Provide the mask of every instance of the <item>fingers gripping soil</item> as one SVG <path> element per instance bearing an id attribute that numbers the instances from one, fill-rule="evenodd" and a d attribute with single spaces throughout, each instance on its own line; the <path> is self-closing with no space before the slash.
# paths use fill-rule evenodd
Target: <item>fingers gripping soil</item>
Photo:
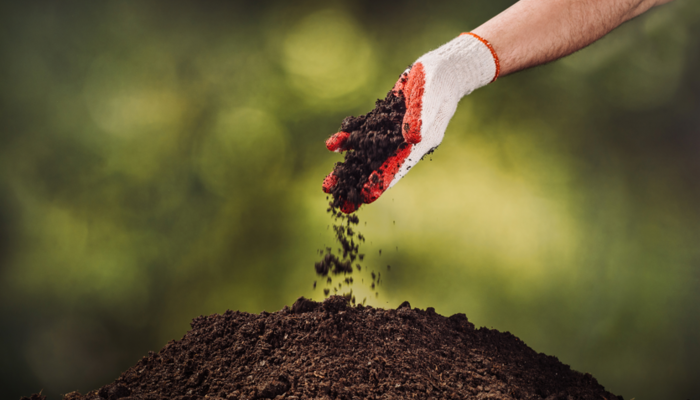
<path id="1" fill-rule="evenodd" d="M 341 131 L 331 136 L 326 142 L 326 147 L 331 151 L 336 152 L 340 152 L 344 151 L 349 150 L 346 146 L 346 142 L 350 135 L 350 133 Z"/>
<path id="2" fill-rule="evenodd" d="M 361 204 L 373 201 L 386 189 L 398 170 L 395 165 L 402 163 L 405 158 L 395 158 L 386 164 L 389 159 L 396 156 L 401 145 L 405 144 L 401 128 L 406 112 L 405 98 L 400 91 L 398 96 L 390 91 L 384 100 L 378 100 L 374 109 L 367 114 L 357 117 L 348 117 L 343 121 L 340 132 L 332 136 L 326 143 L 328 148 L 333 151 L 351 149 L 345 153 L 345 161 L 336 163 L 334 170 L 324 181 L 323 190 L 332 195 L 331 206 L 346 212 L 356 210 Z"/>
<path id="3" fill-rule="evenodd" d="M 374 171 L 363 188 L 362 194 L 364 203 L 368 204 L 373 202 L 378 199 L 383 192 L 388 188 L 404 162 L 410 153 L 412 146 L 408 144 L 402 144 L 395 155 L 391 157 L 376 171 Z"/>

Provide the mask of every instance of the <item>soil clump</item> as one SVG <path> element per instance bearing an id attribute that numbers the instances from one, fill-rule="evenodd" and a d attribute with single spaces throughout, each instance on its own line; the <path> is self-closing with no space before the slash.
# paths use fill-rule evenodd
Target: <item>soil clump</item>
<path id="1" fill-rule="evenodd" d="M 332 173 L 338 178 L 336 185 L 331 188 L 330 192 L 332 199 L 331 206 L 335 208 L 342 208 L 346 200 L 356 208 L 363 203 L 362 190 L 373 171 L 378 170 L 387 159 L 396 153 L 400 146 L 407 145 L 403 137 L 401 127 L 406 110 L 404 96 L 400 91 L 397 97 L 391 90 L 383 100 L 377 100 L 374 109 L 367 114 L 357 117 L 349 116 L 344 119 L 341 125 L 341 131 L 350 134 L 344 147 L 351 150 L 346 151 L 344 162 L 337 162 Z"/>
<path id="2" fill-rule="evenodd" d="M 358 262 L 363 260 L 364 255 L 359 253 L 359 245 L 366 240 L 356 229 L 360 219 L 354 214 L 345 214 L 357 209 L 363 202 L 362 190 L 373 172 L 378 170 L 387 159 L 395 154 L 401 146 L 407 145 L 403 137 L 401 127 L 406 110 L 405 100 L 402 92 L 389 91 L 384 100 L 378 99 L 375 104 L 375 108 L 368 113 L 359 117 L 349 116 L 343 120 L 340 131 L 348 133 L 348 137 L 342 148 L 346 149 L 344 162 L 336 162 L 332 173 L 336 178 L 336 184 L 329 190 L 330 200 L 327 212 L 331 214 L 336 241 L 340 245 L 336 255 L 331 247 L 319 251 L 322 259 L 314 265 L 317 275 L 325 279 L 324 295 L 341 294 L 355 305 L 355 299 L 350 288 L 342 291 L 343 284 L 350 287 L 354 278 L 346 276 L 353 273 L 353 264 L 359 272 L 363 266 Z M 374 290 L 378 284 L 378 275 L 372 272 L 371 288 Z M 337 285 L 333 283 L 333 276 L 345 275 Z"/>
<path id="3" fill-rule="evenodd" d="M 351 400 L 362 399 L 623 399 L 608 392 L 590 375 L 574 371 L 553 357 L 535 352 L 513 335 L 483 328 L 476 330 L 463 313 L 448 318 L 439 315 L 431 308 L 424 310 L 412 309 L 406 301 L 397 310 L 384 310 L 361 305 L 351 306 L 343 296 L 333 296 L 320 303 L 301 298 L 292 306 L 275 313 L 262 312 L 258 315 L 235 311 L 194 318 L 191 329 L 180 341 L 171 341 L 157 353 L 151 352 L 112 383 L 84 395 L 74 392 L 66 395 L 65 400 L 172 400 L 335 399 Z"/>

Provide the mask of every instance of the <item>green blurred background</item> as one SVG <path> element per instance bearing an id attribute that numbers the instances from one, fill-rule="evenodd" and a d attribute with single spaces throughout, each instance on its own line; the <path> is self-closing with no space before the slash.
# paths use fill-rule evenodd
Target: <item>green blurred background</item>
<path id="1" fill-rule="evenodd" d="M 5 399 L 42 391 L 53 399 L 74 389 L 84 392 L 108 383 L 148 352 L 184 335 L 193 317 L 234 309 L 254 313 L 279 310 L 302 295 L 322 300 L 322 285 L 312 290 L 317 250 L 333 242 L 320 183 L 340 156 L 326 152 L 323 143 L 345 116 L 367 113 L 415 58 L 492 17 L 514 2 L 485 0 L 427 2 L 333 1 L 295 2 L 1 2 L 0 21 L 0 385 Z M 415 307 L 433 306 L 442 315 L 463 312 L 476 324 L 514 333 L 537 351 L 553 355 L 580 371 L 592 373 L 611 392 L 635 399 L 696 399 L 700 391 L 700 77 L 700 2 L 678 0 L 622 26 L 601 41 L 563 60 L 505 78 L 463 99 L 439 150 L 375 203 L 359 212 L 369 268 L 384 272 L 378 298 L 356 282 L 355 295 L 378 307 L 395 307 L 406 299 Z"/>

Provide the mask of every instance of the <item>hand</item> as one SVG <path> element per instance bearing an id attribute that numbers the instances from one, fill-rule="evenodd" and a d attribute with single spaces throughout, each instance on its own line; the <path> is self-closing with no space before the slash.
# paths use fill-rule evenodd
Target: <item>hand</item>
<path id="1" fill-rule="evenodd" d="M 352 213 L 363 203 L 369 204 L 379 198 L 384 191 L 396 184 L 403 176 L 427 154 L 431 153 L 441 142 L 448 124 L 453 115 L 461 98 L 474 90 L 495 80 L 499 72 L 498 58 L 490 45 L 483 39 L 471 33 L 465 33 L 437 49 L 422 56 L 402 74 L 392 90 L 395 96 L 402 94 L 405 100 L 406 109 L 402 125 L 402 133 L 405 143 L 378 168 L 372 172 L 362 188 L 360 199 L 342 199 L 341 212 Z M 350 136 L 349 132 L 338 132 L 327 140 L 326 145 L 329 150 L 337 152 L 351 150 L 346 144 Z M 331 173 L 325 179 L 323 185 L 324 192 L 329 193 L 338 182 L 338 177 Z"/>

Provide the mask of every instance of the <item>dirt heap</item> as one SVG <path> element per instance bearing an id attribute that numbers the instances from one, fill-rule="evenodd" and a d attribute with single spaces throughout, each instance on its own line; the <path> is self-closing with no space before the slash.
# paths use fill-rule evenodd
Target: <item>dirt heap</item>
<path id="1" fill-rule="evenodd" d="M 186 400 L 215 399 L 239 400 L 246 399 L 549 399 L 622 399 L 608 392 L 590 375 L 574 371 L 553 357 L 535 352 L 513 335 L 483 328 L 476 330 L 463 314 L 456 314 L 448 318 L 438 315 L 431 307 L 426 310 L 412 309 L 407 301 L 396 310 L 385 310 L 359 305 L 352 308 L 342 296 L 332 296 L 320 304 L 301 297 L 292 307 L 273 313 L 263 312 L 257 315 L 234 311 L 193 319 L 191 330 L 179 341 L 171 341 L 157 353 L 151 352 L 112 383 L 84 395 L 74 392 L 66 395 L 65 400 L 166 399 Z"/>

